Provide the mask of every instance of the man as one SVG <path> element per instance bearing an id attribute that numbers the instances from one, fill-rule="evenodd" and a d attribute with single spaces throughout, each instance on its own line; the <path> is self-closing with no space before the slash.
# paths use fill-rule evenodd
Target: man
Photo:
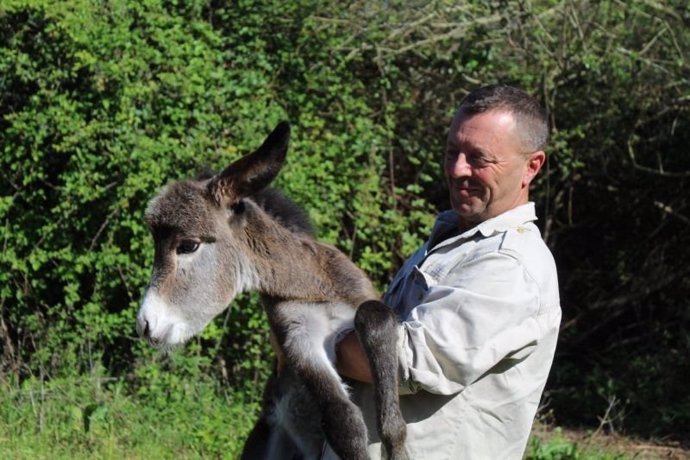
<path id="1" fill-rule="evenodd" d="M 561 314 L 556 269 L 553 258 L 536 228 L 534 203 L 529 201 L 529 186 L 545 162 L 544 147 L 548 137 L 548 122 L 543 109 L 534 99 L 518 89 L 505 86 L 487 86 L 474 91 L 464 99 L 452 121 L 447 140 L 444 168 L 448 183 L 452 210 L 440 214 L 429 239 L 404 265 L 392 282 L 384 300 L 402 320 L 398 341 L 401 405 L 408 429 L 407 448 L 411 459 L 521 459 L 554 355 Z M 342 375 L 363 382 L 372 382 L 367 360 L 354 333 L 347 335 L 338 347 L 338 368 Z M 355 385 L 354 400 L 361 406 L 369 428 L 371 457 L 378 458 L 382 454 L 377 435 L 370 385 Z"/>

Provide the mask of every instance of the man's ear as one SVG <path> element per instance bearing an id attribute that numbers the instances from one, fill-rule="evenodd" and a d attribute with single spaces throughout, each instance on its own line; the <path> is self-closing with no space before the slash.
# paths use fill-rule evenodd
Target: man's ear
<path id="1" fill-rule="evenodd" d="M 540 150 L 535 152 L 534 152 L 529 155 L 524 170 L 522 183 L 523 187 L 529 186 L 529 185 L 540 170 L 544 164 L 546 160 L 546 155 L 544 151 Z"/>

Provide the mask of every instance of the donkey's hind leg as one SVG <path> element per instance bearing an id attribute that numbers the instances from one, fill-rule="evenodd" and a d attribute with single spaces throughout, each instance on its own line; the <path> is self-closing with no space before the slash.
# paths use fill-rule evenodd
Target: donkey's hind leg
<path id="1" fill-rule="evenodd" d="M 387 457 L 392 460 L 403 460 L 408 458 L 405 451 L 406 425 L 401 413 L 399 405 L 399 392 L 398 361 L 396 351 L 397 332 L 398 322 L 393 312 L 382 302 L 372 300 L 363 303 L 358 307 L 355 319 L 355 329 L 368 357 L 374 380 L 375 398 L 377 421 L 377 429 L 382 441 Z"/>
<path id="2" fill-rule="evenodd" d="M 280 404 L 280 378 L 278 374 L 276 363 L 274 363 L 273 369 L 264 389 L 262 411 L 251 432 L 245 442 L 240 460 L 288 460 L 301 459 L 303 455 L 286 431 L 275 420 L 276 406 Z"/>
<path id="3" fill-rule="evenodd" d="M 263 415 L 257 422 L 245 443 L 240 459 L 243 460 L 291 460 L 300 459 L 303 457 L 301 452 L 294 443 L 287 432 L 286 432 L 278 425 L 270 423 Z"/>

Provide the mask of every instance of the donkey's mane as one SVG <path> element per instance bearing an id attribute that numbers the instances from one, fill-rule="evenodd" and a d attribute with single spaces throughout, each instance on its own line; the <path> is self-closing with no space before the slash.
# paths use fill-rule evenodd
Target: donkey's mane
<path id="1" fill-rule="evenodd" d="M 311 237 L 315 237 L 315 230 L 305 210 L 290 199 L 277 189 L 268 187 L 253 195 L 251 199 L 267 213 L 283 226 L 292 232 L 302 234 Z"/>
<path id="2" fill-rule="evenodd" d="M 305 210 L 277 189 L 271 187 L 267 187 L 250 197 L 255 203 L 280 224 L 292 232 L 298 233 L 314 238 L 316 234 L 312 223 Z M 211 179 L 216 173 L 208 168 L 203 168 L 197 175 L 196 180 L 201 181 Z"/>

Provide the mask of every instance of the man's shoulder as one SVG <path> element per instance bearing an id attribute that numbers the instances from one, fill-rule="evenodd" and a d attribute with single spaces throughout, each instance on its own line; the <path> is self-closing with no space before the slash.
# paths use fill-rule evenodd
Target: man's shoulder
<path id="1" fill-rule="evenodd" d="M 498 250 L 503 253 L 513 256 L 521 260 L 525 259 L 543 261 L 548 261 L 553 260 L 552 253 L 544 241 L 538 228 L 533 222 L 528 222 L 507 229 L 503 232 Z"/>
<path id="2" fill-rule="evenodd" d="M 505 231 L 500 244 L 499 252 L 514 258 L 519 262 L 532 277 L 538 280 L 554 282 L 557 276 L 556 266 L 554 258 L 550 250 L 544 241 L 538 228 L 534 223 L 529 222 Z"/>

